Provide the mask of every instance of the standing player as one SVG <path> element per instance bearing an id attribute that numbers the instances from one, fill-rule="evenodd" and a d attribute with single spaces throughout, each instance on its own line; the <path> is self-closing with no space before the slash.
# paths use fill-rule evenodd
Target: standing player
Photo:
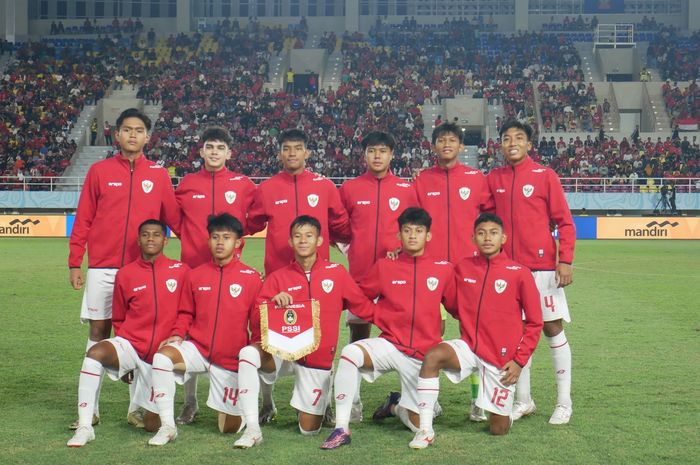
<path id="1" fill-rule="evenodd" d="M 416 384 L 422 361 L 426 352 L 441 341 L 442 325 L 440 306 L 443 295 L 454 295 L 454 273 L 452 265 L 445 261 L 437 262 L 425 253 L 425 247 L 431 238 L 430 230 L 431 218 L 424 209 L 412 207 L 404 210 L 398 219 L 400 241 L 402 245 L 402 252 L 395 261 L 386 258 L 378 260 L 359 285 L 369 298 L 379 298 L 371 321 L 382 330 L 379 337 L 365 339 L 348 345 L 343 348 L 335 377 L 334 388 L 336 403 L 336 427 L 322 445 L 321 449 L 333 449 L 351 443 L 349 425 L 352 401 L 358 388 L 358 373 L 371 383 L 382 375 L 392 371 L 397 371 L 401 382 L 400 401 L 397 395 L 374 415 L 376 420 L 395 415 L 413 432 L 418 432 L 418 404 L 416 400 Z"/>
<path id="2" fill-rule="evenodd" d="M 394 139 L 389 133 L 375 131 L 367 134 L 361 141 L 367 167 L 365 174 L 345 182 L 340 189 L 340 196 L 350 218 L 351 234 L 352 238 L 348 252 L 349 271 L 354 280 L 358 283 L 377 260 L 386 256 L 387 252 L 396 250 L 401 243 L 398 237 L 397 220 L 401 212 L 409 207 L 418 206 L 418 201 L 412 185 L 391 173 L 390 164 L 393 158 L 395 143 Z M 350 343 L 369 337 L 371 325 L 348 312 L 347 321 L 350 331 Z M 362 420 L 362 409 L 358 388 L 356 397 L 353 401 L 353 420 Z"/>
<path id="3" fill-rule="evenodd" d="M 70 283 L 75 290 L 79 290 L 85 285 L 80 318 L 82 322 L 89 322 L 90 326 L 86 352 L 98 342 L 109 337 L 111 332 L 112 297 L 115 276 L 118 269 L 139 257 L 140 253 L 137 241 L 138 227 L 144 220 L 151 218 L 164 219 L 172 228 L 177 228 L 178 210 L 171 182 L 166 170 L 146 158 L 142 150 L 150 138 L 151 121 L 144 113 L 132 107 L 121 113 L 116 122 L 116 139 L 121 150 L 115 156 L 93 164 L 88 171 L 80 198 L 69 243 L 70 252 L 68 262 L 70 269 Z M 86 248 L 89 249 L 87 279 L 86 283 L 81 267 Z M 138 408 L 132 403 L 129 408 L 128 421 L 134 425 L 141 420 L 133 414 Z M 93 425 L 99 422 L 98 402 L 94 402 Z"/>
<path id="4" fill-rule="evenodd" d="M 228 131 L 221 127 L 213 126 L 205 129 L 201 136 L 202 146 L 200 153 L 205 165 L 199 172 L 186 175 L 179 184 L 175 193 L 181 214 L 180 226 L 181 260 L 193 269 L 212 260 L 208 244 L 207 217 L 211 215 L 227 212 L 240 221 L 245 233 L 247 213 L 253 200 L 255 185 L 247 176 L 227 170 L 226 163 L 231 157 L 232 140 Z M 181 424 L 189 424 L 193 421 L 198 410 L 196 391 L 197 377 L 193 374 L 185 385 L 185 403 L 177 422 Z"/>
<path id="5" fill-rule="evenodd" d="M 569 311 L 563 288 L 572 283 L 572 266 L 575 243 L 575 226 L 558 177 L 554 171 L 536 163 L 528 155 L 531 145 L 532 128 L 513 120 L 504 123 L 500 132 L 503 153 L 508 166 L 493 170 L 488 177 L 488 183 L 495 203 L 496 213 L 504 219 L 505 230 L 510 242 L 505 248 L 510 257 L 531 269 L 540 293 L 545 336 L 551 351 L 557 386 L 557 405 L 549 421 L 552 424 L 567 424 L 572 414 L 571 387 L 571 350 L 564 332 L 562 320 L 570 321 Z M 523 371 L 518 384 L 513 420 L 535 412 L 535 404 L 530 395 L 529 365 Z M 559 240 L 557 257 L 557 245 L 551 233 L 550 224 L 555 225 L 558 230 Z"/>
<path id="6" fill-rule="evenodd" d="M 295 362 L 288 362 L 261 350 L 259 327 L 255 328 L 251 340 L 256 343 L 240 350 L 240 383 L 239 398 L 247 426 L 245 432 L 233 445 L 238 448 L 250 448 L 262 442 L 262 434 L 258 422 L 258 397 L 260 390 L 260 378 L 267 384 L 273 384 L 279 376 L 291 374 L 295 375 L 295 386 L 290 404 L 298 411 L 298 428 L 303 435 L 317 434 L 320 430 L 324 412 L 328 404 L 331 380 L 331 371 L 338 339 L 340 315 L 345 307 L 361 317 L 368 318 L 372 313 L 372 305 L 342 265 L 320 258 L 318 251 L 323 243 L 321 224 L 317 219 L 309 216 L 301 216 L 293 220 L 290 227 L 288 245 L 294 252 L 294 262 L 267 275 L 257 302 L 273 302 L 279 306 L 286 306 L 298 301 L 314 299 L 320 303 L 320 323 L 321 333 L 319 346 L 315 351 Z M 260 319 L 259 315 L 250 321 L 259 325 Z"/>
<path id="7" fill-rule="evenodd" d="M 248 328 L 256 297 L 260 289 L 261 281 L 258 272 L 239 261 L 236 254 L 244 230 L 238 220 L 227 213 L 209 217 L 207 225 L 209 233 L 208 245 L 214 260 L 195 268 L 183 294 L 179 312 L 169 337 L 153 359 L 153 378 L 154 394 L 162 426 L 147 443 L 158 446 L 165 445 L 178 436 L 174 418 L 174 400 L 176 376 L 181 383 L 194 374 L 210 373 L 210 387 L 207 405 L 219 412 L 218 425 L 222 433 L 237 432 L 243 425 L 238 404 L 239 384 L 238 372 L 239 366 L 238 353 L 248 342 Z"/>
<path id="8" fill-rule="evenodd" d="M 264 267 L 266 276 L 280 268 L 287 266 L 294 258 L 294 254 L 288 243 L 289 226 L 296 217 L 303 215 L 309 215 L 318 219 L 321 225 L 321 234 L 322 240 L 318 248 L 319 258 L 326 261 L 329 257 L 329 236 L 349 237 L 349 222 L 347 212 L 343 206 L 337 188 L 330 180 L 305 169 L 305 162 L 310 153 L 307 147 L 307 135 L 296 128 L 282 132 L 279 141 L 280 148 L 279 157 L 283 171 L 261 183 L 255 193 L 254 200 L 248 215 L 248 227 L 251 234 L 261 231 L 267 226 Z"/>
<path id="9" fill-rule="evenodd" d="M 421 428 L 409 444 L 411 448 L 422 449 L 432 444 L 435 434 L 432 427 L 433 407 L 439 395 L 439 372 L 442 368 L 450 381 L 457 384 L 478 370 L 482 376 L 476 401 L 479 407 L 491 412 L 490 430 L 493 435 L 505 435 L 510 430 L 514 385 L 538 342 L 542 325 L 538 291 L 529 270 L 508 258 L 500 249 L 506 241 L 501 218 L 486 212 L 478 217 L 474 225 L 474 241 L 481 255 L 465 258 L 456 265 L 456 293 L 446 307 L 460 322 L 460 338 L 440 343 L 426 354 L 417 383 L 417 393 Z"/>
<path id="10" fill-rule="evenodd" d="M 151 219 L 144 222 L 139 226 L 137 244 L 141 251 L 141 257 L 120 269 L 115 278 L 112 312 L 115 337 L 99 342 L 89 349 L 84 359 L 79 378 L 78 403 L 79 424 L 74 436 L 66 443 L 70 447 L 81 447 L 95 438 L 94 429 L 91 423 L 94 406 L 98 402 L 101 379 L 106 370 L 113 381 L 136 372 L 131 384 L 135 386 L 135 402 L 147 411 L 144 419 L 146 430 L 153 431 L 158 428 L 157 408 L 151 399 L 151 364 L 159 343 L 169 334 L 175 320 L 182 290 L 189 268 L 184 264 L 168 258 L 161 253 L 167 241 L 165 223 Z"/>
<path id="11" fill-rule="evenodd" d="M 421 207 L 428 211 L 433 219 L 431 231 L 433 239 L 427 246 L 427 251 L 434 259 L 447 260 L 456 265 L 462 258 L 477 255 L 477 250 L 468 233 L 480 212 L 489 208 L 491 200 L 486 179 L 481 171 L 459 162 L 459 156 L 464 150 L 462 129 L 454 123 L 443 123 L 435 128 L 432 133 L 432 148 L 437 157 L 437 165 L 420 173 L 415 180 L 416 189 Z M 478 375 L 474 375 L 471 380 L 472 405 L 470 415 L 472 421 L 486 421 L 485 413 L 477 407 L 475 403 L 479 382 Z"/>

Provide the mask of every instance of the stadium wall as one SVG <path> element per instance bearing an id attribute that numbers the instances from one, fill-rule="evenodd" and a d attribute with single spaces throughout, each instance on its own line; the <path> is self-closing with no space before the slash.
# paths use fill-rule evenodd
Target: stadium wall
<path id="1" fill-rule="evenodd" d="M 574 220 L 576 225 L 577 239 L 629 239 L 633 240 L 646 239 L 671 240 L 684 239 L 700 239 L 700 218 L 670 217 L 613 217 L 575 216 Z M 68 237 L 71 233 L 75 217 L 74 215 L 0 215 L 0 238 L 7 237 Z M 255 237 L 265 237 L 265 231 L 255 235 Z"/>

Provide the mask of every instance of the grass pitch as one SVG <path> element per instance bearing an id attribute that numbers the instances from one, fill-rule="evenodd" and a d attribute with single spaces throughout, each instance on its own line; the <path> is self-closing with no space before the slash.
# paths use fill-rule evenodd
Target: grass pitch
<path id="1" fill-rule="evenodd" d="M 279 412 L 276 424 L 264 427 L 265 443 L 248 451 L 232 449 L 234 436 L 218 434 L 215 414 L 205 406 L 208 381 L 201 378 L 199 388 L 200 415 L 193 426 L 181 427 L 179 440 L 160 449 L 146 446 L 150 434 L 129 427 L 125 420 L 129 392 L 124 384 L 105 381 L 101 398 L 101 423 L 96 429 L 96 440 L 79 450 L 64 446 L 71 435 L 66 426 L 76 418 L 77 381 L 88 330 L 77 321 L 82 293 L 71 290 L 68 280 L 66 239 L 6 239 L 0 239 L 0 398 L 3 420 L 0 424 L 0 464 L 132 464 L 137 463 L 200 464 L 221 463 L 272 464 L 464 464 L 687 464 L 700 462 L 699 406 L 700 331 L 698 293 L 700 282 L 700 241 L 578 241 L 574 285 L 566 289 L 574 322 L 566 327 L 574 356 L 573 381 L 574 414 L 570 426 L 554 427 L 546 424 L 555 402 L 555 386 L 548 349 L 542 342 L 535 355 L 532 382 L 538 413 L 517 422 L 508 437 L 496 438 L 487 435 L 487 425 L 468 422 L 469 385 L 454 385 L 442 377 L 440 401 L 446 414 L 435 421 L 436 445 L 421 452 L 406 447 L 412 436 L 395 418 L 376 425 L 370 420 L 353 427 L 353 445 L 334 451 L 322 451 L 317 448 L 331 430 L 324 428 L 319 437 L 302 437 L 297 431 L 294 413 L 289 405 L 291 378 L 282 379 L 274 393 Z M 366 417 L 371 418 L 372 411 L 398 383 L 395 375 L 387 375 L 373 384 L 361 384 Z M 262 269 L 262 240 L 252 239 L 247 242 L 243 261 Z M 180 244 L 174 239 L 166 251 L 177 258 Z M 456 337 L 456 324 L 449 321 L 447 337 Z M 347 331 L 343 330 L 339 346 L 347 340 Z"/>

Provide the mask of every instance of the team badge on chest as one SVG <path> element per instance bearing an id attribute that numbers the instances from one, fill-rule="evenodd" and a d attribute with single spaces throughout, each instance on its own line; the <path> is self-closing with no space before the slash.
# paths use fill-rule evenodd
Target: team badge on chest
<path id="1" fill-rule="evenodd" d="M 143 191 L 147 194 L 150 193 L 153 188 L 154 184 L 152 181 L 148 180 L 143 180 L 141 184 L 142 186 Z"/>
<path id="2" fill-rule="evenodd" d="M 428 289 L 431 291 L 435 291 L 436 290 L 439 283 L 439 280 L 435 277 L 428 277 L 426 281 Z"/>
<path id="3" fill-rule="evenodd" d="M 231 284 L 229 289 L 230 293 L 230 294 L 233 298 L 237 298 L 239 296 L 242 291 L 242 286 L 236 283 L 232 284 Z"/>
<path id="4" fill-rule="evenodd" d="M 329 279 L 324 279 L 326 280 L 322 280 L 321 284 L 323 289 L 326 293 L 330 293 L 332 290 L 334 286 L 334 282 L 333 281 Z"/>
<path id="5" fill-rule="evenodd" d="M 389 199 L 389 206 L 391 210 L 391 211 L 395 211 L 399 208 L 400 204 L 400 200 L 397 198 L 393 197 Z"/>
<path id="6" fill-rule="evenodd" d="M 461 187 L 459 190 L 459 194 L 461 199 L 463 200 L 467 200 L 470 196 L 471 191 L 470 188 L 466 187 Z"/>
<path id="7" fill-rule="evenodd" d="M 226 191 L 224 195 L 225 197 L 225 199 L 228 204 L 232 204 L 235 202 L 236 198 L 236 192 L 232 191 Z"/>
<path id="8" fill-rule="evenodd" d="M 522 191 L 524 196 L 528 198 L 534 193 L 534 186 L 530 185 L 531 184 L 527 184 L 523 186 Z"/>
<path id="9" fill-rule="evenodd" d="M 177 288 L 177 281 L 174 279 L 168 279 L 166 282 L 166 286 L 169 292 L 174 293 Z"/>
<path id="10" fill-rule="evenodd" d="M 499 294 L 503 293 L 506 290 L 507 284 L 506 280 L 499 279 L 494 282 L 495 291 Z"/>
<path id="11" fill-rule="evenodd" d="M 316 194 L 309 194 L 307 197 L 307 199 L 309 206 L 313 207 L 312 208 L 317 206 L 319 200 L 319 196 Z"/>

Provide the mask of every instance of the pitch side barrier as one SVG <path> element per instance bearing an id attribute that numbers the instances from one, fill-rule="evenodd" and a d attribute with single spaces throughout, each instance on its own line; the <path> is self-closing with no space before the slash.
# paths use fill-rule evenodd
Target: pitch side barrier
<path id="1" fill-rule="evenodd" d="M 574 216 L 574 221 L 576 226 L 577 238 L 581 240 L 592 239 L 626 239 L 635 240 L 644 239 L 667 240 L 700 240 L 700 218 L 696 217 L 661 216 L 653 217 L 616 217 L 594 216 Z M 19 237 L 68 237 L 71 233 L 75 217 L 74 215 L 19 215 L 0 215 L 0 238 Z M 265 230 L 252 237 L 265 237 Z M 558 236 L 555 230 L 554 237 Z"/>

